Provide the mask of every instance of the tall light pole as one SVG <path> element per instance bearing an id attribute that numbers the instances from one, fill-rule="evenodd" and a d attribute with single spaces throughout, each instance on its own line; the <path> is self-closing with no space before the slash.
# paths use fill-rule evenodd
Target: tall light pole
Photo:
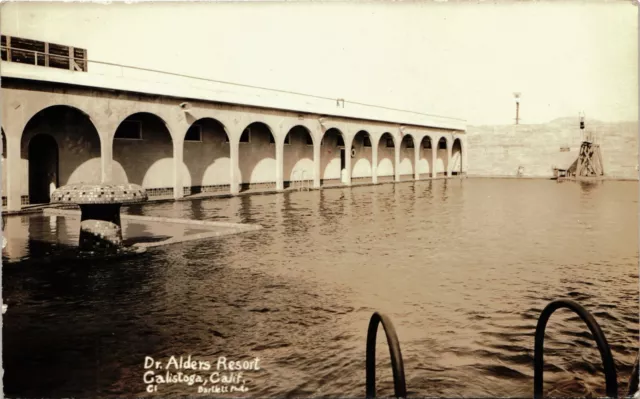
<path id="1" fill-rule="evenodd" d="M 516 119 L 515 117 L 516 125 L 520 124 L 519 123 L 519 115 L 520 99 L 521 93 L 519 92 L 515 92 L 513 93 L 516 105 Z"/>

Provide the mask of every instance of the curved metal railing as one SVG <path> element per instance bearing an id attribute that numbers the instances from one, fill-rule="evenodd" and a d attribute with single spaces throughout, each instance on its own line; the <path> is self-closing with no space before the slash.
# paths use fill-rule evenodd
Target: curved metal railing
<path id="1" fill-rule="evenodd" d="M 561 308 L 567 308 L 573 311 L 585 322 L 596 342 L 602 359 L 605 376 L 606 388 L 606 393 L 608 397 L 614 398 L 618 396 L 618 388 L 616 370 L 610 348 L 603 333 L 594 317 L 583 307 L 574 301 L 568 300 L 557 300 L 548 304 L 542 312 L 538 320 L 535 335 L 534 360 L 534 398 L 538 399 L 543 397 L 543 372 L 544 362 L 543 358 L 544 342 L 544 335 L 547 323 L 551 315 L 557 310 Z"/>
<path id="2" fill-rule="evenodd" d="M 579 316 L 589 329 L 598 347 L 601 357 L 605 376 L 606 390 L 606 395 L 611 398 L 618 398 L 618 386 L 616 368 L 610 347 L 603 332 L 593 315 L 578 303 L 570 300 L 556 300 L 548 304 L 543 310 L 538 320 L 535 333 L 534 360 L 534 399 L 539 399 L 543 397 L 544 346 L 545 330 L 551 315 L 560 308 L 566 308 L 571 310 Z M 379 324 L 383 325 L 389 348 L 394 381 L 395 396 L 399 398 L 406 398 L 406 389 L 404 367 L 399 341 L 394 327 L 389 318 L 377 312 L 371 317 L 368 329 L 366 352 L 366 398 L 376 398 L 376 376 L 375 363 L 377 331 Z M 628 386 L 628 396 L 631 397 L 639 391 L 640 353 L 635 361 L 633 369 Z"/>
<path id="3" fill-rule="evenodd" d="M 633 397 L 637 393 L 639 389 L 640 369 L 640 353 L 636 358 L 634 366 L 629 380 L 628 389 L 628 396 Z"/>
<path id="4" fill-rule="evenodd" d="M 376 346 L 378 326 L 381 323 L 385 332 L 389 348 L 394 382 L 394 390 L 396 398 L 406 398 L 406 387 L 403 361 L 398 338 L 394 326 L 387 316 L 376 312 L 371 317 L 368 329 L 366 351 L 366 398 L 375 398 L 376 394 L 376 359 Z"/>

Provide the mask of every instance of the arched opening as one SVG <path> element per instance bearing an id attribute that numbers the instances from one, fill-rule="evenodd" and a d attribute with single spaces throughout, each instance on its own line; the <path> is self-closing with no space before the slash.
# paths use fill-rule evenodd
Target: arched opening
<path id="1" fill-rule="evenodd" d="M 451 165 L 452 175 L 462 175 L 462 152 L 461 143 L 460 139 L 456 138 L 453 143 L 452 148 L 452 152 Z"/>
<path id="2" fill-rule="evenodd" d="M 313 139 L 309 131 L 306 127 L 298 125 L 290 129 L 285 138 L 284 148 L 283 173 L 284 187 L 289 187 L 292 183 L 301 181 L 312 182 L 314 178 L 313 144 Z"/>
<path id="3" fill-rule="evenodd" d="M 229 139 L 224 125 L 216 119 L 210 118 L 203 118 L 194 122 L 185 133 L 184 142 L 184 150 L 183 161 L 187 170 L 183 170 L 182 180 L 185 186 L 184 190 L 186 195 L 204 192 L 228 192 L 230 185 L 230 152 Z M 190 186 L 186 183 L 190 177 Z"/>
<path id="4" fill-rule="evenodd" d="M 146 189 L 149 196 L 172 196 L 174 183 L 174 166 L 172 137 L 164 121 L 156 115 L 142 112 L 131 115 L 122 121 L 115 132 L 113 143 L 113 180 L 117 183 L 131 183 L 140 185 Z M 184 186 L 190 186 L 190 179 L 183 179 Z"/>
<path id="5" fill-rule="evenodd" d="M 253 188 L 275 188 L 276 176 L 276 157 L 275 138 L 267 125 L 261 122 L 254 122 L 246 127 L 241 135 L 239 143 L 239 164 L 242 184 L 241 189 L 243 190 Z"/>
<path id="6" fill-rule="evenodd" d="M 437 150 L 436 155 L 436 163 L 435 168 L 436 176 L 446 176 L 446 173 L 448 165 L 447 140 L 443 137 L 441 137 L 438 142 Z"/>
<path id="7" fill-rule="evenodd" d="M 30 141 L 28 147 L 29 171 L 29 204 L 44 204 L 50 202 L 50 196 L 59 184 L 59 151 L 57 142 L 50 134 L 36 134 Z"/>
<path id="8" fill-rule="evenodd" d="M 364 130 L 360 130 L 354 137 L 352 145 L 351 153 L 348 155 L 352 157 L 352 171 L 351 173 L 352 181 L 371 182 L 372 180 L 372 142 L 370 134 Z"/>
<path id="9" fill-rule="evenodd" d="M 2 207 L 7 206 L 7 188 L 6 184 L 7 180 L 6 163 L 6 152 L 7 154 L 6 146 L 7 146 L 5 134 L 3 128 L 0 128 L 1 136 L 2 153 L 1 164 L 0 168 L 2 172 L 2 187 L 1 185 L 2 193 Z"/>
<path id="10" fill-rule="evenodd" d="M 2 148 L 2 158 L 3 160 L 6 159 L 6 145 L 7 147 L 5 133 L 3 128 L 0 128 L 1 133 L 1 137 L 2 143 L 1 142 Z"/>
<path id="11" fill-rule="evenodd" d="M 23 164 L 20 175 L 15 177 L 20 181 L 21 202 L 23 205 L 37 203 L 48 203 L 51 190 L 56 187 L 77 183 L 99 183 L 102 178 L 101 153 L 100 149 L 101 143 L 99 134 L 88 116 L 84 112 L 72 107 L 59 105 L 46 108 L 35 114 L 27 123 L 21 137 L 21 157 Z"/>
<path id="12" fill-rule="evenodd" d="M 324 185 L 339 184 L 342 180 L 342 171 L 346 166 L 346 154 L 344 137 L 341 131 L 335 128 L 331 128 L 325 132 L 321 141 L 321 167 L 322 175 L 321 184 Z"/>
<path id="13" fill-rule="evenodd" d="M 400 152 L 400 163 L 398 167 L 401 180 L 410 180 L 414 178 L 414 170 L 415 150 L 415 146 L 413 138 L 411 135 L 408 134 L 403 136 L 401 143 Z"/>
<path id="14" fill-rule="evenodd" d="M 381 137 L 378 143 L 378 157 L 377 174 L 379 182 L 389 181 L 393 181 L 395 177 L 395 144 L 393 136 L 386 131 Z"/>
<path id="15" fill-rule="evenodd" d="M 420 144 L 419 155 L 417 168 L 419 175 L 431 175 L 433 168 L 432 161 L 433 163 L 432 154 L 433 149 L 432 146 L 432 139 L 428 136 L 424 136 Z"/>

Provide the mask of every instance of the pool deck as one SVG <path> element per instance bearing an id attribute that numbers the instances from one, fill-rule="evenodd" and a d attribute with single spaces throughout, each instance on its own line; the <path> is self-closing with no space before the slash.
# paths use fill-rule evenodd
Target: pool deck
<path id="1" fill-rule="evenodd" d="M 410 179 L 405 179 L 398 181 L 379 181 L 377 184 L 370 181 L 357 181 L 347 185 L 337 182 L 323 185 L 319 188 L 307 187 L 303 190 L 298 188 L 290 187 L 278 190 L 272 188 L 264 189 L 257 188 L 244 190 L 235 195 L 228 192 L 208 192 L 186 195 L 182 198 L 176 199 L 171 195 L 161 196 L 155 196 L 148 199 L 148 203 L 162 202 L 185 201 L 200 199 L 230 198 L 234 197 L 254 195 L 267 195 L 287 192 L 308 191 L 354 187 L 370 186 L 388 184 L 404 184 L 419 181 L 446 180 L 446 176 L 439 176 L 435 178 L 426 178 L 418 180 Z M 2 215 L 18 215 L 43 212 L 44 209 L 63 209 L 71 207 L 67 205 L 35 204 L 33 205 L 24 205 L 20 210 L 12 211 L 8 211 L 3 206 Z M 453 176 L 448 179 L 460 179 L 460 176 Z M 72 210 L 78 207 L 71 206 Z"/>
<path id="2" fill-rule="evenodd" d="M 400 184 L 438 180 L 483 179 L 508 179 L 539 180 L 556 180 L 551 176 L 500 176 L 472 175 L 466 174 L 462 176 L 455 175 L 450 177 L 440 176 L 433 178 L 430 177 L 418 180 L 410 179 L 402 179 L 399 181 L 379 181 L 378 183 L 368 182 L 352 182 L 351 185 L 345 185 L 341 183 L 330 183 L 323 185 L 319 188 L 307 187 L 302 190 L 298 188 L 290 187 L 281 190 L 271 189 L 263 189 L 257 188 L 244 190 L 235 195 L 228 192 L 207 192 L 188 195 L 178 199 L 173 198 L 171 195 L 163 196 L 156 196 L 149 198 L 148 202 L 152 203 L 161 202 L 186 201 L 201 199 L 227 198 L 243 196 L 258 195 L 267 195 L 287 192 L 304 191 L 313 191 L 318 190 L 381 185 L 386 184 Z M 20 215 L 32 213 L 39 213 L 46 209 L 60 209 L 69 208 L 69 206 L 59 206 L 47 204 L 39 204 L 37 205 L 24 205 L 21 210 L 13 211 L 8 211 L 4 206 L 2 210 L 2 215 Z M 623 181 L 638 182 L 640 179 L 621 178 L 613 176 L 598 177 L 598 181 Z M 560 181 L 576 181 L 562 179 Z"/>

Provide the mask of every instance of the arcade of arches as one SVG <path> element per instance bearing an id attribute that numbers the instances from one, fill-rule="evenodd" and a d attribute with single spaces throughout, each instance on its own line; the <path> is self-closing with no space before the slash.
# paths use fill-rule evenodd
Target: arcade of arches
<path id="1" fill-rule="evenodd" d="M 122 118 L 113 132 L 98 132 L 91 118 L 83 112 L 70 106 L 51 106 L 38 112 L 29 119 L 19 137 L 19 161 L 13 169 L 4 167 L 7 160 L 7 144 L 4 126 L 2 132 L 3 207 L 7 205 L 7 173 L 17 177 L 12 180 L 12 189 L 20 192 L 20 205 L 48 203 L 51 192 L 57 187 L 73 183 L 90 182 L 136 183 L 146 188 L 150 197 L 179 197 L 206 192 L 229 192 L 233 194 L 250 189 L 283 189 L 305 181 L 308 187 L 318 188 L 333 185 L 390 182 L 462 174 L 464 143 L 455 134 L 447 133 L 414 135 L 409 133 L 400 134 L 387 131 L 349 130 L 339 126 L 313 130 L 304 124 L 275 128 L 264 122 L 249 122 L 238 137 L 233 137 L 221 121 L 211 116 L 193 120 L 183 132 L 172 131 L 161 117 L 151 112 L 137 112 Z M 103 154 L 108 154 L 112 159 L 105 161 Z"/>

